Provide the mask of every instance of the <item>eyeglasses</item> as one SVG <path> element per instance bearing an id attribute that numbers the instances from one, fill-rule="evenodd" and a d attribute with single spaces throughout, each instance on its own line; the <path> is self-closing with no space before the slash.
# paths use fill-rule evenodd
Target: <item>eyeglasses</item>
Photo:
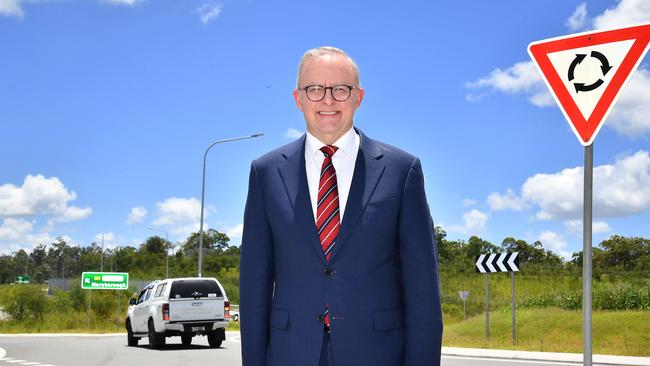
<path id="1" fill-rule="evenodd" d="M 325 97 L 327 90 L 329 89 L 331 93 L 332 98 L 336 101 L 340 102 L 344 102 L 348 100 L 350 96 L 353 89 L 357 89 L 358 87 L 341 84 L 330 87 L 326 87 L 321 85 L 309 85 L 298 89 L 300 90 L 304 90 L 308 99 L 313 102 L 317 102 L 322 101 Z"/>

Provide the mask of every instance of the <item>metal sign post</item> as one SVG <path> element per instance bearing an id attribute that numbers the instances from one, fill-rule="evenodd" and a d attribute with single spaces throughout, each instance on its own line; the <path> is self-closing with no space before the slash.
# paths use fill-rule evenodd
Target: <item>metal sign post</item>
<path id="1" fill-rule="evenodd" d="M 592 201 L 593 179 L 593 142 L 596 136 L 631 76 L 636 70 L 647 52 L 650 41 L 650 23 L 623 28 L 592 31 L 533 42 L 528 46 L 528 51 L 560 109 L 566 118 L 581 144 L 585 147 L 584 161 L 583 244 L 583 360 L 585 366 L 592 366 Z M 581 62 L 587 57 L 600 64 L 600 67 L 587 67 Z M 577 68 L 582 68 L 582 75 L 578 78 L 575 72 Z"/>
<path id="2" fill-rule="evenodd" d="M 512 335 L 513 345 L 517 345 L 516 323 L 516 306 L 515 285 L 515 281 L 514 272 L 510 272 L 511 276 L 511 280 L 512 286 L 511 284 L 512 292 L 512 301 L 511 305 L 512 309 Z"/>
<path id="3" fill-rule="evenodd" d="M 593 143 L 585 147 L 584 172 L 584 197 L 583 220 L 583 343 L 584 347 L 583 356 L 583 364 L 586 366 L 592 366 L 592 211 L 593 177 Z"/>
<path id="4" fill-rule="evenodd" d="M 90 330 L 91 326 L 91 300 L 92 290 L 89 291 L 88 304 L 88 327 Z"/>
<path id="5" fill-rule="evenodd" d="M 519 272 L 519 261 L 518 252 L 503 252 L 505 253 L 482 254 L 477 258 L 475 263 L 477 272 L 486 273 L 486 339 L 489 343 L 489 273 L 504 272 L 510 272 L 512 281 L 512 332 L 513 344 L 516 344 L 516 315 L 515 317 L 516 305 L 515 289 L 514 272 Z"/>
<path id="6" fill-rule="evenodd" d="M 469 291 L 459 291 L 459 295 L 463 303 L 463 308 L 464 320 L 466 320 L 466 303 L 470 293 Z"/>
<path id="7" fill-rule="evenodd" d="M 486 286 L 485 290 L 486 298 L 485 304 L 486 302 L 486 339 L 489 343 L 489 272 L 485 272 L 486 278 Z"/>
<path id="8" fill-rule="evenodd" d="M 83 272 L 81 280 L 81 289 L 89 289 L 88 306 L 88 328 L 91 328 L 91 303 L 92 291 L 93 289 L 108 290 L 128 290 L 128 280 L 129 276 L 128 273 L 104 272 Z M 119 321 L 119 314 L 120 310 L 119 299 L 120 299 L 118 294 L 118 323 Z"/>

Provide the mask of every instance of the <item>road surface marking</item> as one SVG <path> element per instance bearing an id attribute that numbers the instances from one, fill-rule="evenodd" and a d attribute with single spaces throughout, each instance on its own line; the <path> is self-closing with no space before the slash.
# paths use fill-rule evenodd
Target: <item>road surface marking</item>
<path id="1" fill-rule="evenodd" d="M 241 344 L 241 337 L 239 336 L 236 336 L 232 337 L 227 337 L 226 341 L 232 342 L 235 343 Z"/>
<path id="2" fill-rule="evenodd" d="M 477 361 L 477 360 L 493 362 L 497 361 L 501 363 L 507 362 L 510 363 L 538 364 L 549 365 L 575 366 L 578 363 L 571 363 L 552 361 L 546 361 L 524 360 L 512 360 L 500 358 L 491 358 L 471 357 L 451 356 L 447 356 L 443 355 L 441 358 L 462 360 Z"/>

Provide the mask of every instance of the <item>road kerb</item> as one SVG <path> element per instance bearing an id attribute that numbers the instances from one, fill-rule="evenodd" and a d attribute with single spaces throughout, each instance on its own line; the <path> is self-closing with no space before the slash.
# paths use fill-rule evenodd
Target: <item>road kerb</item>
<path id="1" fill-rule="evenodd" d="M 569 353 L 535 352 L 523 351 L 501 350 L 460 348 L 450 347 L 442 347 L 442 356 L 457 356 L 483 358 L 506 359 L 534 361 L 551 361 L 581 364 L 583 363 L 583 354 Z M 650 358 L 642 357 L 619 356 L 603 355 L 593 355 L 593 363 L 600 365 L 614 365 L 637 366 L 650 366 Z"/>

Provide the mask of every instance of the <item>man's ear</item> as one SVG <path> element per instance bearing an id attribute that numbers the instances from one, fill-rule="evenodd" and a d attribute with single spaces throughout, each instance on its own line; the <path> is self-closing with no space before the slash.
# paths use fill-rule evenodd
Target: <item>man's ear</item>
<path id="1" fill-rule="evenodd" d="M 355 109 L 359 107 L 362 101 L 365 94 L 365 90 L 363 88 L 359 87 L 358 88 L 358 93 L 357 91 L 358 96 L 357 98 L 356 105 Z"/>
<path id="2" fill-rule="evenodd" d="M 293 92 L 293 96 L 296 104 L 298 108 L 302 111 L 302 104 L 300 100 L 300 91 L 296 89 Z"/>

